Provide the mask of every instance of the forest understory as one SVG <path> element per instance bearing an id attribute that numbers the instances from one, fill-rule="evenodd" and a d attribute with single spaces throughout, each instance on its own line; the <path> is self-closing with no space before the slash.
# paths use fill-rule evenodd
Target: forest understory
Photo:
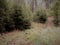
<path id="1" fill-rule="evenodd" d="M 0 45 L 60 45 L 60 27 L 51 26 L 53 25 L 51 24 L 47 24 L 50 22 L 48 21 L 47 20 L 46 24 L 44 24 L 33 22 L 32 23 L 31 29 L 28 29 L 24 31 L 20 31 L 16 30 L 11 32 L 9 32 L 5 34 L 0 35 Z"/>

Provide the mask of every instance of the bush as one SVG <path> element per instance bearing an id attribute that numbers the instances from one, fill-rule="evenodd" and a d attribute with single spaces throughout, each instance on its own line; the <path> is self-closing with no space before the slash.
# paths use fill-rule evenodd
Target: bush
<path id="1" fill-rule="evenodd" d="M 40 24 L 41 23 L 45 23 L 47 19 L 46 20 L 46 15 L 41 15 L 39 19 Z"/>
<path id="2" fill-rule="evenodd" d="M 4 22 L 0 19 L 0 33 L 5 32 Z"/>
<path id="3" fill-rule="evenodd" d="M 31 20 L 30 17 L 31 19 L 30 15 L 31 17 L 30 10 L 25 7 L 20 6 L 14 7 L 15 6 L 11 7 L 8 7 L 8 5 L 4 5 L 6 4 L 1 0 L 0 3 L 1 1 L 0 6 L 0 32 L 9 32 L 14 30 L 15 29 L 23 30 L 28 29 L 29 29 L 31 25 L 30 21 L 31 23 Z M 3 4 L 3 5 L 2 6 L 2 4 Z"/>
<path id="4" fill-rule="evenodd" d="M 14 30 L 15 29 L 21 30 L 30 29 L 31 24 L 29 18 L 28 20 L 24 18 L 24 16 L 22 11 L 24 10 L 21 9 L 16 9 L 18 8 L 14 9 L 14 11 L 13 12 L 9 12 L 12 10 L 5 12 L 5 13 L 2 17 L 1 15 L 0 22 L 0 30 L 1 34 L 3 32 L 9 32 Z M 7 14 L 7 12 L 8 12 L 8 13 Z"/>
<path id="5" fill-rule="evenodd" d="M 52 12 L 53 11 L 54 20 L 53 24 L 54 22 L 55 26 L 59 26 L 60 20 L 59 21 L 60 16 L 59 18 L 60 14 L 60 1 L 58 0 L 57 0 L 53 2 L 51 8 Z"/>
<path id="6" fill-rule="evenodd" d="M 24 29 L 30 29 L 31 23 L 32 22 L 30 22 L 26 20 L 26 21 L 23 22 L 24 26 L 23 24 Z"/>
<path id="7" fill-rule="evenodd" d="M 16 8 L 15 7 L 14 12 L 11 17 L 12 17 L 12 18 L 14 22 L 16 30 L 17 29 L 22 30 L 30 28 L 30 24 L 31 26 L 30 21 L 27 21 L 24 17 L 23 11 L 21 7 L 20 8 Z"/>
<path id="8" fill-rule="evenodd" d="M 11 19 L 11 17 L 9 21 L 6 19 L 4 19 L 4 23 L 5 31 L 9 32 L 15 29 L 15 27 L 14 23 Z"/>
<path id="9" fill-rule="evenodd" d="M 45 12 L 43 11 L 37 11 L 36 15 L 34 16 L 34 20 L 35 22 L 44 23 L 47 21 L 47 16 Z"/>

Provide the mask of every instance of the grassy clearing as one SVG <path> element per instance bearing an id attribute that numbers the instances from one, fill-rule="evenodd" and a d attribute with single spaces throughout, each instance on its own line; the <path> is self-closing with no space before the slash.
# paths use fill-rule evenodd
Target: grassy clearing
<path id="1" fill-rule="evenodd" d="M 27 30 L 23 32 L 24 31 L 15 31 L 5 34 L 4 33 L 1 37 L 0 35 L 0 45 L 60 45 L 60 28 L 59 27 L 55 28 L 57 27 L 51 27 L 43 26 L 43 24 L 39 24 L 35 23 L 35 25 L 33 22 L 32 27 L 32 28 Z"/>

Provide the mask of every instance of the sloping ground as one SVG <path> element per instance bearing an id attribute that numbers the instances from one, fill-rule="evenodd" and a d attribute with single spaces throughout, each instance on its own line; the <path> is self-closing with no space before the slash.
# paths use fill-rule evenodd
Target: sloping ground
<path id="1" fill-rule="evenodd" d="M 36 23 L 32 23 L 32 25 L 31 29 L 29 29 L 25 31 L 15 31 L 5 34 L 1 35 L 3 36 L 0 35 L 0 45 L 60 45 L 60 28 L 58 27 L 50 27 L 45 24 L 42 24 L 38 23 L 40 24 Z"/>

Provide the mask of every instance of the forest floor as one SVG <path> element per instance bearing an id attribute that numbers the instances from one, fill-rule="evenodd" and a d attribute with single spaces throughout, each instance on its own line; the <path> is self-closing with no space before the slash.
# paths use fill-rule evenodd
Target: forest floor
<path id="1" fill-rule="evenodd" d="M 60 27 L 54 27 L 52 24 L 48 23 L 44 24 L 36 23 L 33 22 L 31 28 L 32 29 L 28 29 L 24 31 L 15 31 L 11 32 L 1 35 L 0 36 L 0 45 L 60 45 Z"/>

